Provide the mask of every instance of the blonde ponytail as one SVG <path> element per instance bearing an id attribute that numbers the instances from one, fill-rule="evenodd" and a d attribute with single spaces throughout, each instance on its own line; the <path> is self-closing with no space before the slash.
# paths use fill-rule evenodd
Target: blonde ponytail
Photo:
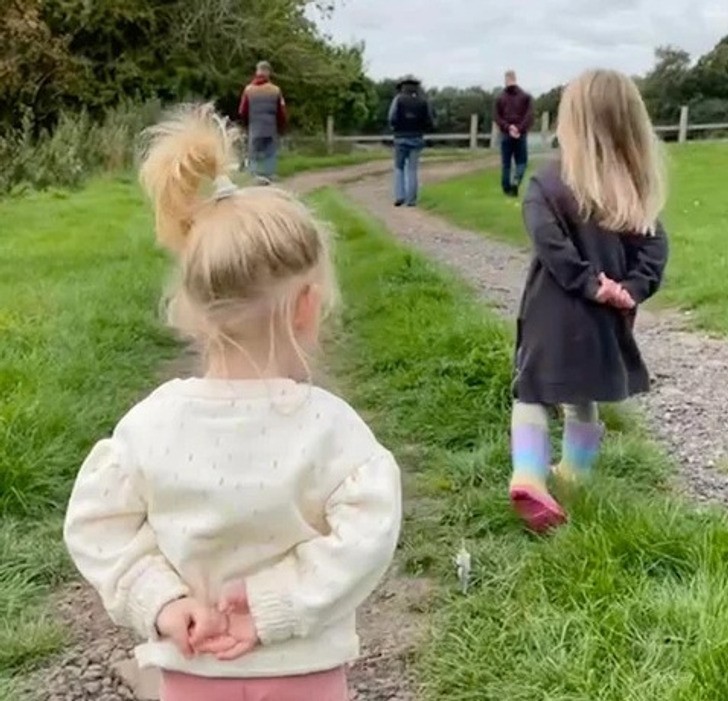
<path id="1" fill-rule="evenodd" d="M 195 215 L 203 202 L 200 192 L 203 182 L 210 181 L 228 173 L 232 166 L 233 144 L 236 138 L 235 132 L 228 130 L 211 105 L 187 105 L 179 108 L 163 122 L 145 131 L 146 146 L 143 152 L 140 173 L 140 182 L 153 203 L 156 217 L 156 233 L 159 243 L 178 255 L 184 250 Z"/>
<path id="2" fill-rule="evenodd" d="M 236 132 L 229 130 L 209 105 L 181 107 L 162 123 L 146 132 L 147 143 L 139 177 L 155 208 L 157 240 L 176 255 L 180 267 L 177 286 L 170 293 L 167 306 L 169 324 L 205 347 L 225 345 L 239 349 L 258 345 L 266 339 L 272 352 L 280 346 L 296 346 L 292 325 L 292 300 L 308 285 L 320 290 L 324 312 L 332 307 L 338 295 L 332 263 L 329 231 L 300 201 L 285 191 L 271 187 L 238 189 L 226 176 L 231 169 Z M 210 197 L 203 193 L 203 184 L 210 184 Z"/>

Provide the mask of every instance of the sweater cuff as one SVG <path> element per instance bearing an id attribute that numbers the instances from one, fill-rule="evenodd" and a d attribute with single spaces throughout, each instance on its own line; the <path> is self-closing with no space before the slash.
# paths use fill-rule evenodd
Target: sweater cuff
<path id="1" fill-rule="evenodd" d="M 292 596 L 283 583 L 291 580 L 290 575 L 280 571 L 280 566 L 260 572 L 246 579 L 246 585 L 249 608 L 261 643 L 266 646 L 284 642 L 294 637 L 296 625 Z"/>
<path id="2" fill-rule="evenodd" d="M 189 595 L 189 589 L 173 571 L 159 569 L 153 572 L 148 572 L 138 578 L 129 589 L 127 603 L 130 619 L 135 630 L 141 633 L 151 640 L 159 640 L 159 635 L 156 627 L 156 623 L 159 613 L 168 603 Z"/>

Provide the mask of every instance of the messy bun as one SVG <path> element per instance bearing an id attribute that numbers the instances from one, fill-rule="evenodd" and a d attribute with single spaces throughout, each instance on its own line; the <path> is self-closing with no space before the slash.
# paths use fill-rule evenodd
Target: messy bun
<path id="1" fill-rule="evenodd" d="M 307 286 L 317 286 L 325 312 L 333 306 L 337 292 L 331 259 L 329 230 L 316 219 L 305 205 L 289 193 L 274 187 L 237 188 L 226 176 L 231 169 L 235 136 L 208 105 L 180 108 L 159 125 L 147 131 L 140 180 L 152 200 L 156 213 L 156 230 L 159 243 L 175 253 L 179 267 L 177 282 L 166 301 L 168 322 L 181 334 L 206 348 L 250 348 L 264 343 L 272 357 L 283 346 L 298 348 L 292 325 L 293 300 Z M 204 184 L 212 186 L 210 194 L 205 194 Z"/>
<path id="2" fill-rule="evenodd" d="M 233 145 L 237 137 L 215 113 L 212 105 L 188 105 L 180 107 L 161 123 L 146 130 L 143 136 L 145 142 L 140 173 L 140 182 L 153 203 L 156 217 L 156 236 L 161 245 L 176 253 L 180 253 L 184 248 L 196 212 L 203 202 L 200 192 L 203 183 L 228 173 L 233 163 Z"/>

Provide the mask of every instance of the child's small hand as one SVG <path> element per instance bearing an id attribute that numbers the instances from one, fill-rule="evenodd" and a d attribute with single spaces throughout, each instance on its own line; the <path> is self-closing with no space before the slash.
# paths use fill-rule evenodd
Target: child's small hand
<path id="1" fill-rule="evenodd" d="M 613 280 L 607 277 L 604 273 L 600 273 L 598 278 L 599 282 L 599 288 L 596 295 L 596 302 L 603 304 L 609 304 L 618 292 L 618 284 Z"/>
<path id="2" fill-rule="evenodd" d="M 196 652 L 206 654 L 213 654 L 220 660 L 229 660 L 236 659 L 253 650 L 259 643 L 258 635 L 249 608 L 246 586 L 244 580 L 237 580 L 228 584 L 223 587 L 217 608 L 220 613 L 226 616 L 227 626 L 224 634 L 206 638 L 199 636 L 193 637 L 192 644 Z"/>
<path id="3" fill-rule="evenodd" d="M 156 622 L 156 627 L 161 637 L 170 639 L 185 657 L 189 658 L 196 654 L 192 642 L 193 638 L 208 638 L 223 634 L 227 628 L 227 619 L 222 613 L 189 597 L 183 597 L 164 606 L 158 615 Z"/>
<path id="4" fill-rule="evenodd" d="M 227 616 L 227 630 L 223 634 L 205 638 L 193 639 L 193 647 L 195 652 L 199 654 L 208 654 L 215 655 L 218 660 L 225 661 L 237 659 L 250 652 L 257 647 L 260 641 L 252 617 L 249 613 L 243 614 L 232 613 Z"/>
<path id="5" fill-rule="evenodd" d="M 218 636 L 202 641 L 195 646 L 195 652 L 215 655 L 218 660 L 225 661 L 237 659 L 254 650 L 260 643 L 257 631 L 252 617 L 249 613 L 243 614 L 232 613 L 227 616 L 228 622 L 227 632 L 223 635 Z"/>
<path id="6" fill-rule="evenodd" d="M 609 278 L 602 272 L 599 276 L 600 286 L 596 296 L 596 301 L 602 304 L 607 304 L 623 310 L 632 310 L 636 305 L 629 292 L 622 287 L 619 283 Z"/>
<path id="7" fill-rule="evenodd" d="M 630 294 L 623 287 L 619 286 L 619 290 L 612 303 L 612 305 L 623 311 L 628 311 L 633 309 L 636 307 L 636 303 Z"/>
<path id="8" fill-rule="evenodd" d="M 243 614 L 249 613 L 249 607 L 247 589 L 244 580 L 235 580 L 223 586 L 220 598 L 217 607 L 220 612 L 228 614 L 232 613 Z"/>

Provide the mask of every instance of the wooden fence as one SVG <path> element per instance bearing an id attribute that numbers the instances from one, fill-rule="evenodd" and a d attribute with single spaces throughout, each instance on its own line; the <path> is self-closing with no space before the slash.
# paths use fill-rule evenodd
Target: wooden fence
<path id="1" fill-rule="evenodd" d="M 465 143 L 471 149 L 476 150 L 482 144 L 491 149 L 497 149 L 499 130 L 494 122 L 489 132 L 481 132 L 480 115 L 472 114 L 469 133 L 435 133 L 425 136 L 429 140 L 454 144 Z M 689 107 L 682 106 L 678 125 L 659 125 L 654 128 L 658 134 L 677 135 L 678 143 L 686 143 L 691 132 L 701 133 L 721 131 L 728 131 L 728 123 L 693 124 L 689 123 Z M 326 128 L 326 142 L 329 150 L 333 151 L 336 143 L 377 144 L 388 143 L 393 140 L 393 135 L 350 135 L 336 134 L 333 116 L 328 116 Z M 537 139 L 536 144 L 548 149 L 552 145 L 555 137 L 549 112 L 544 112 L 541 117 L 539 130 L 530 132 L 529 139 Z"/>

